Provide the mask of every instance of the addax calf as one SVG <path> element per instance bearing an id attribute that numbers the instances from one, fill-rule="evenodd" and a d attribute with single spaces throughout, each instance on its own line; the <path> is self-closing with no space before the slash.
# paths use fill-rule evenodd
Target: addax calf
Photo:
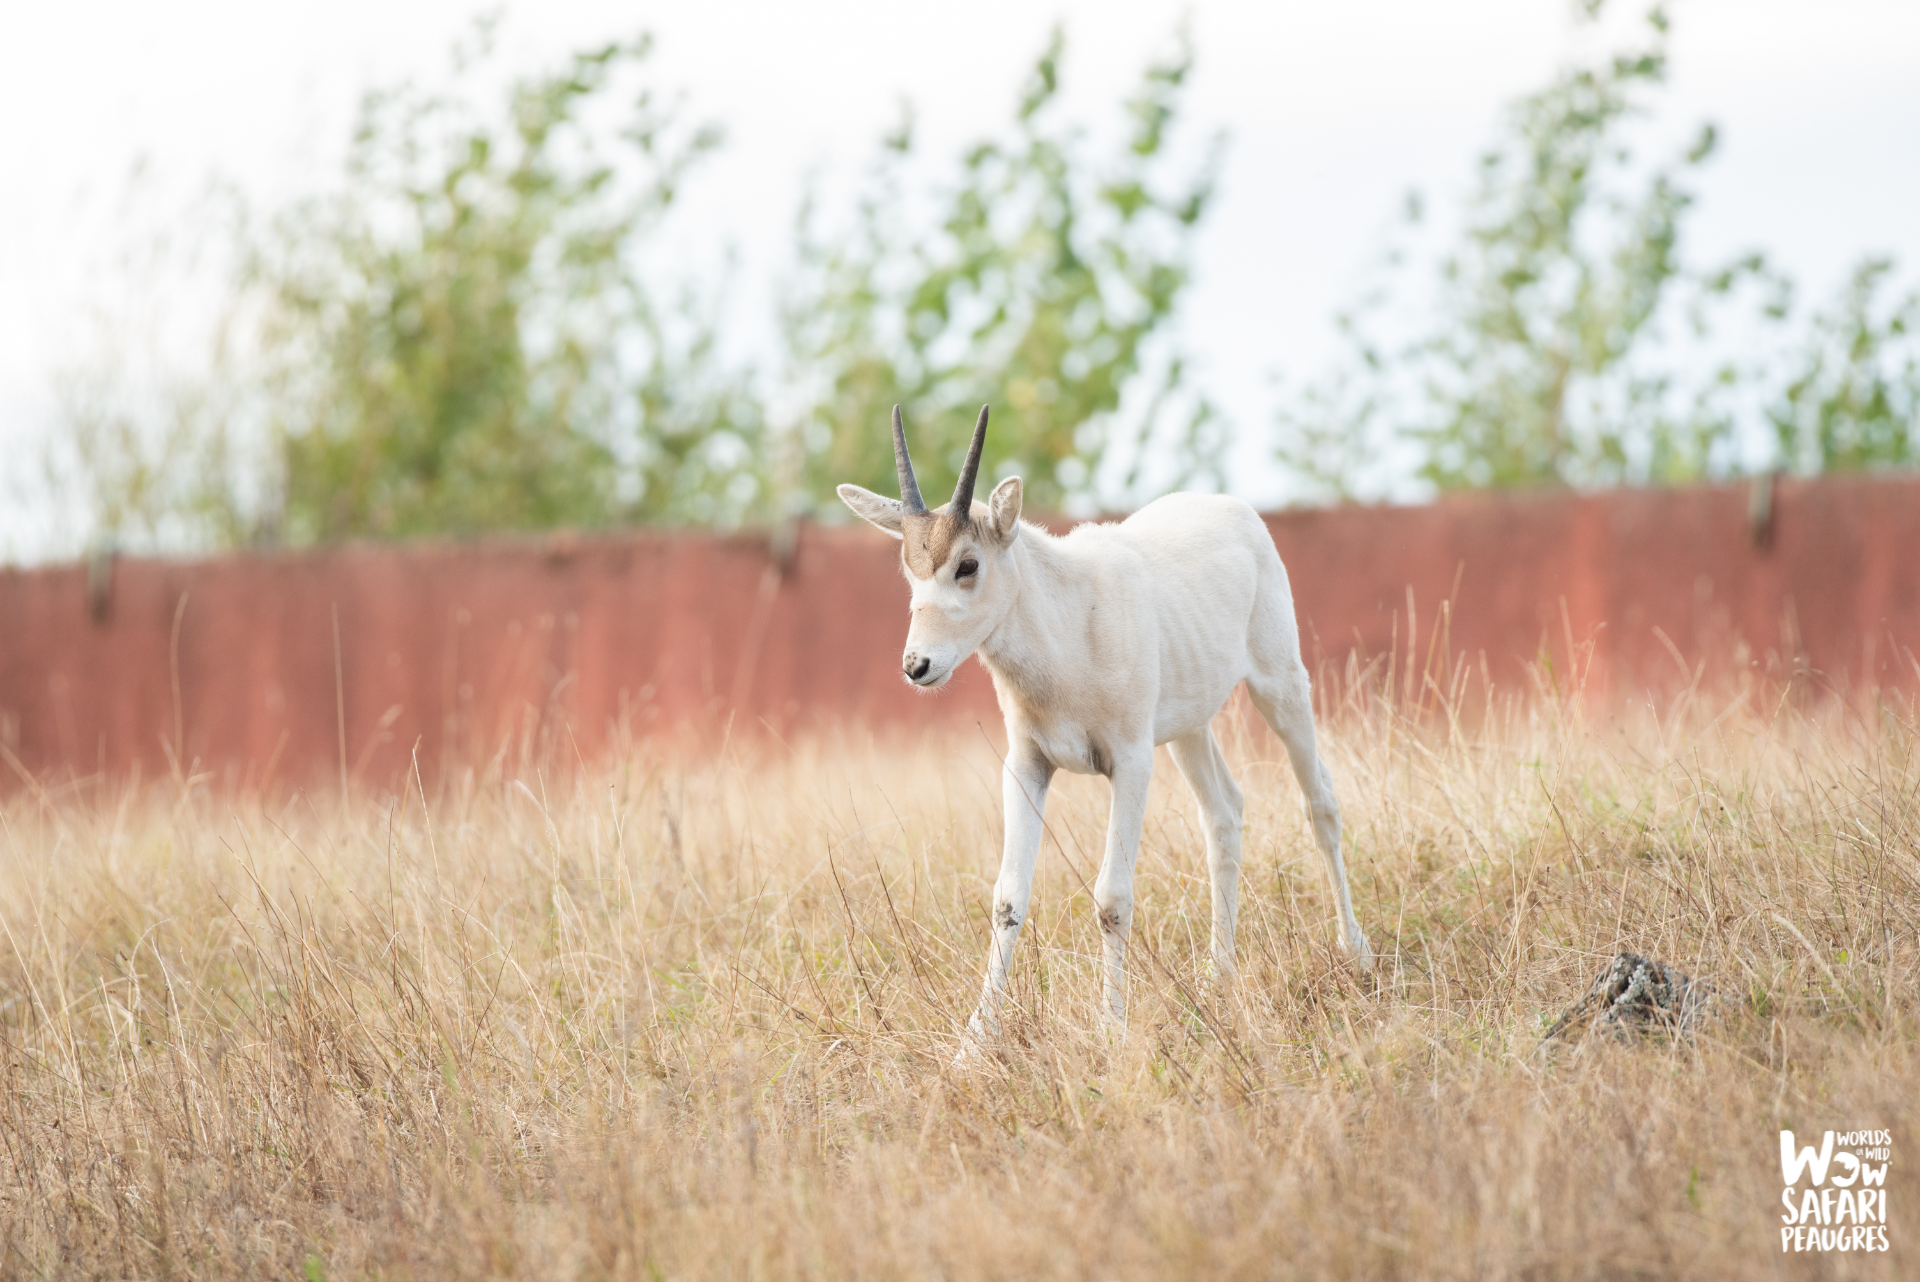
<path id="1" fill-rule="evenodd" d="M 1371 965 L 1370 947 L 1353 913 L 1342 856 L 1340 812 L 1317 748 L 1310 693 L 1287 576 L 1265 525 L 1247 503 L 1229 497 L 1176 494 L 1156 500 L 1119 525 L 1083 525 L 1061 538 L 1020 520 L 1023 483 L 1016 476 L 997 485 L 984 505 L 972 501 L 988 416 L 984 406 L 951 503 L 929 512 L 919 495 L 898 408 L 892 421 L 901 500 L 842 484 L 838 494 L 858 515 L 902 541 L 903 568 L 911 589 L 911 622 L 902 663 L 906 679 L 923 688 L 939 688 L 969 655 L 978 652 L 993 678 L 1009 741 L 1003 776 L 1005 844 L 993 905 L 993 934 L 981 1001 L 968 1026 L 972 1042 L 994 1035 L 1013 951 L 1026 917 L 1049 784 L 1055 770 L 1106 775 L 1113 789 L 1106 848 L 1094 891 L 1104 949 L 1104 995 L 1111 1017 L 1124 1022 L 1123 961 L 1133 913 L 1133 880 L 1156 745 L 1165 743 L 1196 798 L 1205 832 L 1212 891 L 1212 960 L 1222 978 L 1232 975 L 1244 801 L 1209 727 L 1237 684 L 1245 680 L 1253 703 L 1287 748 L 1332 885 L 1348 954 L 1363 968 Z"/>

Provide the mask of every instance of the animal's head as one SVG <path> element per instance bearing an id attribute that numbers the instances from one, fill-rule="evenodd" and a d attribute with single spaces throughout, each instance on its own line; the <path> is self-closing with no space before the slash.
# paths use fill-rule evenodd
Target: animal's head
<path id="1" fill-rule="evenodd" d="M 1016 564 L 1010 553 L 1018 535 L 1023 483 L 1016 477 L 1001 481 L 983 505 L 972 500 L 989 411 L 983 405 L 951 503 L 930 512 L 920 498 L 898 406 L 893 411 L 893 437 L 901 499 L 890 499 L 849 483 L 838 487 L 839 496 L 857 515 L 902 541 L 902 566 L 911 588 L 911 621 L 901 667 L 908 681 L 923 688 L 938 688 L 993 631 L 1010 609 L 1018 589 Z"/>

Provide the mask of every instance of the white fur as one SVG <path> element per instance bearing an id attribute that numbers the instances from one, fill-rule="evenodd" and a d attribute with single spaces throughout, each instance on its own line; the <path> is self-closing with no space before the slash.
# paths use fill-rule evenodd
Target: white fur
<path id="1" fill-rule="evenodd" d="M 923 579 L 908 569 L 912 616 L 902 667 L 918 686 L 939 687 L 968 655 L 977 652 L 992 675 L 1010 743 L 1002 776 L 1006 845 L 993 899 L 993 936 L 980 1003 L 969 1024 L 970 1043 L 994 1034 L 1012 955 L 1027 913 L 1049 782 L 1056 769 L 1110 776 L 1112 799 L 1105 854 L 1093 891 L 1104 945 L 1104 1006 L 1113 1020 L 1125 1022 L 1124 957 L 1133 915 L 1133 880 L 1156 744 L 1166 744 L 1199 804 L 1212 884 L 1212 961 L 1223 981 L 1233 974 L 1243 800 L 1211 732 L 1210 722 L 1243 680 L 1256 707 L 1287 748 L 1333 888 L 1347 953 L 1364 968 L 1371 965 L 1371 951 L 1353 912 L 1341 851 L 1339 809 L 1316 747 L 1310 693 L 1287 576 L 1264 523 L 1248 504 L 1229 497 L 1176 494 L 1157 500 L 1120 524 L 1080 526 L 1061 538 L 1018 520 L 1022 489 L 1016 477 L 997 486 L 988 504 L 973 504 L 974 533 L 956 541 L 945 562 Z M 901 531 L 900 503 L 845 485 L 840 494 L 857 513 L 898 537 Z M 970 558 L 979 568 L 967 579 L 955 573 Z"/>

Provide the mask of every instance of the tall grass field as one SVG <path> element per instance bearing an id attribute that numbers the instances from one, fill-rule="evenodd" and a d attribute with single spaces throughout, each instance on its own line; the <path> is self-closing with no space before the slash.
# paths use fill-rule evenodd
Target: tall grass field
<path id="1" fill-rule="evenodd" d="M 1201 834 L 1190 798 L 1163 753 L 1145 829 L 1124 1036 L 1101 1025 L 1091 895 L 1107 816 L 1104 780 L 1059 779 L 1001 1042 L 969 1068 L 952 1063 L 980 980 L 1001 828 L 996 725 L 727 741 L 693 751 L 640 740 L 596 764 L 558 747 L 365 788 L 246 796 L 193 781 L 14 780 L 0 805 L 0 1276 L 59 1278 L 1724 1278 L 1920 1276 L 1920 744 L 1905 696 L 1842 700 L 1738 690 L 1604 712 L 1548 691 L 1449 699 L 1375 683 L 1326 700 L 1321 741 L 1343 806 L 1356 907 L 1380 960 L 1370 977 L 1340 959 L 1330 896 L 1280 744 L 1236 706 L 1217 725 L 1249 804 L 1237 983 L 1206 976 L 1209 899 Z M 1886 1131 L 1885 1251 L 1784 1249 L 1781 1133 Z M 1546 1030 L 1622 949 L 1657 958 L 1714 986 L 1712 1013 L 1693 1034 L 1541 1043 Z"/>

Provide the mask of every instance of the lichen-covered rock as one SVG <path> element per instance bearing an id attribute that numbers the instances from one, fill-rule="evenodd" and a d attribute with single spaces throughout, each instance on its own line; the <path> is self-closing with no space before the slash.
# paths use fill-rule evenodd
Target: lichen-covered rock
<path id="1" fill-rule="evenodd" d="M 1691 1034 L 1711 1011 L 1715 992 L 1713 985 L 1693 978 L 1661 962 L 1623 951 L 1600 973 L 1585 996 L 1560 1016 L 1546 1033 L 1542 1044 L 1556 1040 L 1577 1041 L 1592 1032 L 1623 1041 L 1635 1036 Z"/>

